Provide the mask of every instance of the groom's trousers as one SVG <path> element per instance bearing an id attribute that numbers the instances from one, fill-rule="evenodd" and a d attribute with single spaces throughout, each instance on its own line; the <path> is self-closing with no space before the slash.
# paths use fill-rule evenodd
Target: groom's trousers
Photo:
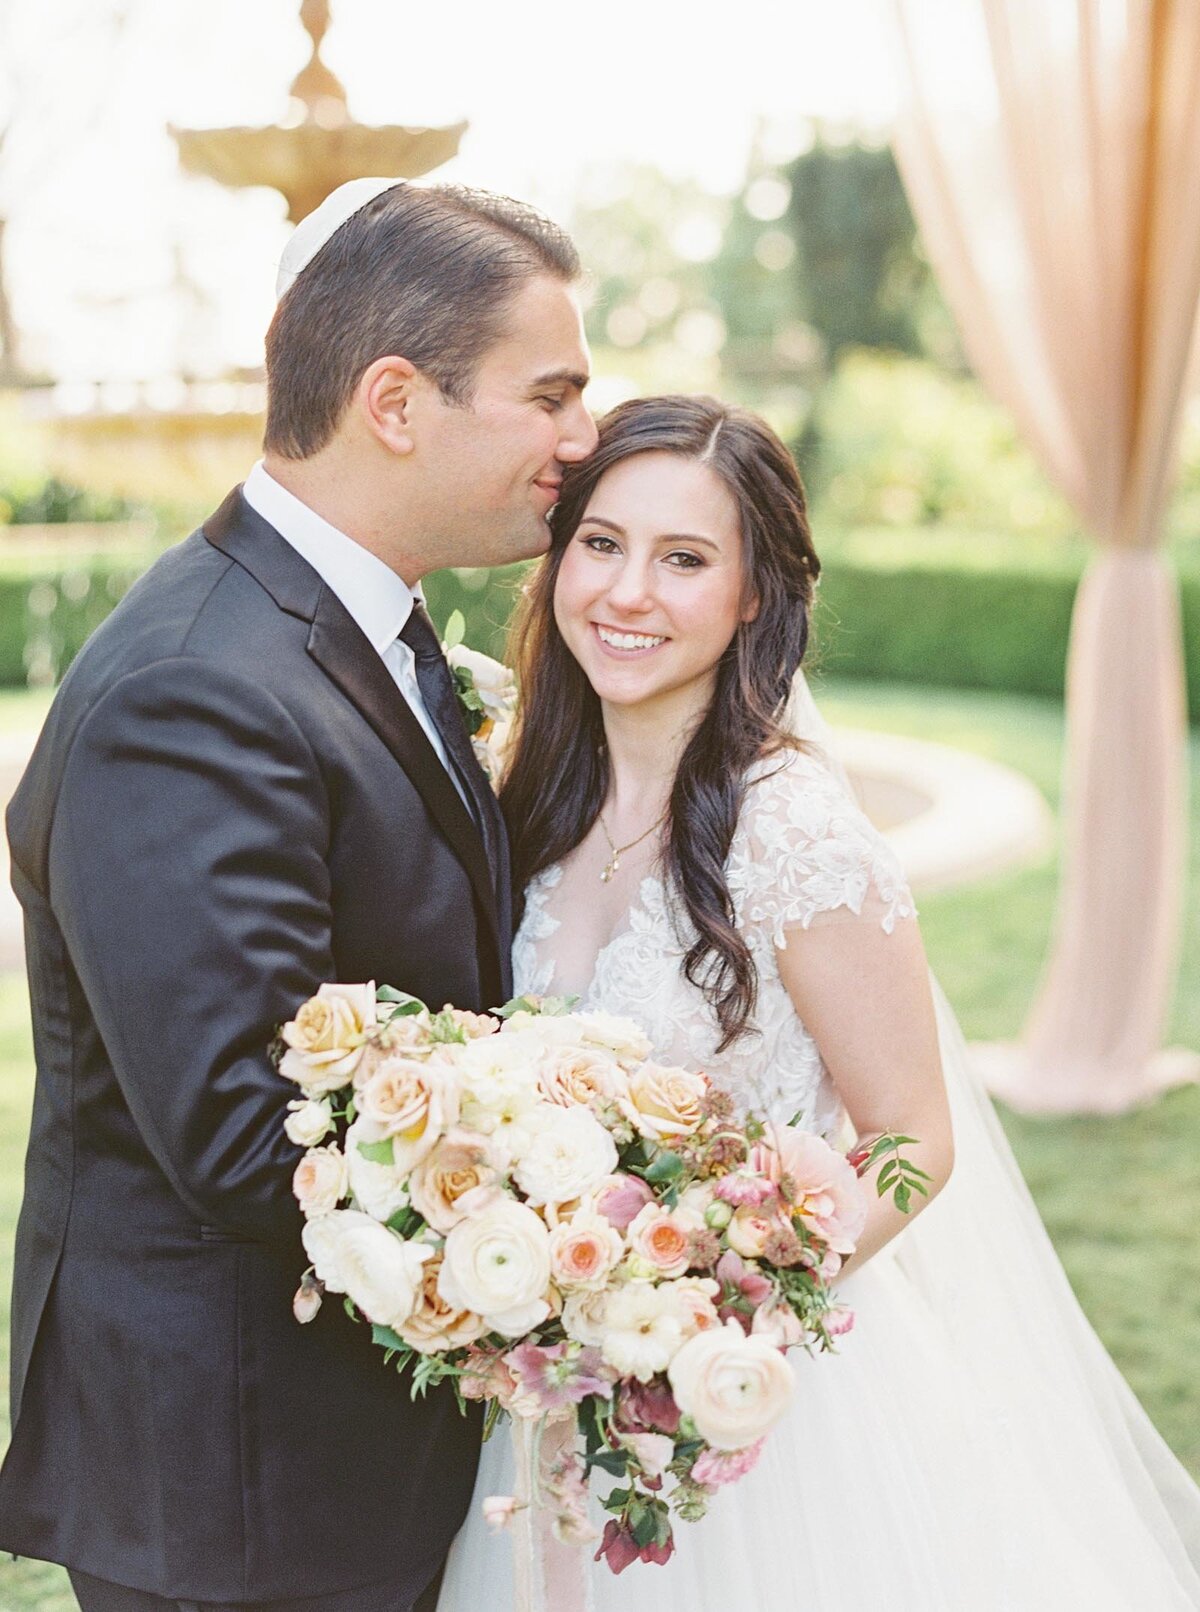
<path id="1" fill-rule="evenodd" d="M 237 1604 L 171 1600 L 143 1591 L 115 1584 L 71 1570 L 68 1575 L 82 1612 L 426 1612 L 434 1612 L 437 1580 L 415 1605 L 400 1601 L 395 1587 L 388 1581 L 335 1594 L 282 1601 Z"/>

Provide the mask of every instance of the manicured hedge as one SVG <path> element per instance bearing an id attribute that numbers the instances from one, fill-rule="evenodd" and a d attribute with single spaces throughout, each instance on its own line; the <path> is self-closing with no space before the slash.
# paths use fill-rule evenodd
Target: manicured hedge
<path id="1" fill-rule="evenodd" d="M 824 562 L 813 650 L 820 669 L 831 675 L 1061 696 L 1071 611 L 1082 555 L 1039 556 L 1029 564 L 988 554 L 982 545 L 967 554 L 947 554 L 897 559 L 895 543 L 832 546 Z M 45 556 L 19 561 L 0 555 L 0 686 L 51 682 L 60 677 L 76 651 L 145 567 L 147 555 L 133 550 L 101 556 Z M 434 620 L 441 626 L 454 608 L 464 611 L 471 646 L 495 655 L 503 654 L 507 624 L 524 569 L 516 565 L 497 572 L 448 571 L 427 579 L 426 590 Z M 1188 571 L 1181 580 L 1190 717 L 1200 723 L 1200 574 Z"/>

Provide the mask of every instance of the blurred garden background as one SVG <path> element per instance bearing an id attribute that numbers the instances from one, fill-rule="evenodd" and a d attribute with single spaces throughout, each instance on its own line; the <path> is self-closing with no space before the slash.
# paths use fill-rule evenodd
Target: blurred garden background
<path id="1" fill-rule="evenodd" d="M 466 44 L 448 23 L 357 0 L 339 0 L 322 52 L 366 124 L 468 124 L 458 152 L 435 176 L 510 190 L 542 205 L 572 229 L 590 274 L 586 292 L 595 409 L 646 391 L 713 391 L 764 412 L 793 449 L 809 491 L 822 570 L 813 686 L 834 724 L 942 743 L 1016 768 L 1057 808 L 1062 764 L 1064 671 L 1073 600 L 1092 548 L 1071 507 L 1049 482 L 1009 416 L 974 376 L 922 244 L 889 140 L 887 71 L 867 4 L 848 4 L 836 23 L 814 5 L 751 5 L 735 39 L 683 37 L 684 23 L 640 22 L 632 5 L 549 47 L 550 9 L 532 5 L 503 35 L 485 7 L 469 7 Z M 195 526 L 255 460 L 263 389 L 259 352 L 276 260 L 287 231 L 280 195 L 184 174 L 168 126 L 297 125 L 312 113 L 287 87 L 310 53 L 292 0 L 263 0 L 251 26 L 235 4 L 0 0 L 0 770 L 7 793 L 71 656 L 147 565 Z M 1200 1088 L 1187 1084 L 1148 1106 L 1116 1116 L 1002 1117 L 1076 1291 L 1129 1380 L 1180 1457 L 1200 1477 Z M 1009 869 L 927 894 L 920 905 L 930 958 L 972 1040 L 1015 1039 L 1034 999 L 1053 928 L 1058 841 Z M 1182 962 L 1166 1040 L 1200 1048 L 1200 397 L 1185 405 L 1180 468 L 1167 511 L 1166 551 L 1180 578 L 1190 738 L 1191 813 Z M 0 975 L 0 1305 L 5 1302 L 33 1075 L 23 980 L 11 947 Z M 434 619 L 462 607 L 472 644 L 500 653 L 517 576 L 458 571 L 428 579 Z M 73 1605 L 58 1571 L 27 1563 L 0 1565 L 0 1610 Z M 44 82 L 53 42 L 69 94 L 64 102 Z M 728 47 L 729 94 L 712 76 Z"/>

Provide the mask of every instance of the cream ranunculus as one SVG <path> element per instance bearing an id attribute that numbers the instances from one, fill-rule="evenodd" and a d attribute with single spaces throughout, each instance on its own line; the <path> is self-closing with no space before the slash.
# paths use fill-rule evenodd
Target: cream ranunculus
<path id="1" fill-rule="evenodd" d="M 316 995 L 300 1006 L 295 1018 L 282 1026 L 281 1035 L 288 1048 L 280 1064 L 280 1073 L 300 1086 L 310 1098 L 328 1094 L 348 1085 L 361 1058 L 368 1034 L 376 1023 L 376 997 L 374 982 L 360 985 L 322 984 Z"/>
<path id="2" fill-rule="evenodd" d="M 397 1328 L 401 1337 L 420 1353 L 432 1353 L 466 1346 L 476 1341 L 487 1330 L 483 1319 L 469 1310 L 457 1310 L 447 1303 L 438 1289 L 442 1258 L 437 1254 L 425 1264 L 415 1307 L 407 1321 Z"/>
<path id="3" fill-rule="evenodd" d="M 411 1170 L 434 1146 L 446 1130 L 458 1122 L 461 1090 L 453 1067 L 433 1059 L 419 1061 L 407 1056 L 394 1055 L 381 1062 L 357 1096 L 359 1112 L 395 1140 L 395 1161 L 398 1168 Z"/>
<path id="4" fill-rule="evenodd" d="M 334 1125 L 331 1111 L 327 1103 L 312 1098 L 288 1103 L 288 1115 L 284 1125 L 285 1133 L 292 1142 L 301 1147 L 313 1147 L 320 1143 Z"/>
<path id="5" fill-rule="evenodd" d="M 293 1192 L 304 1214 L 309 1217 L 327 1213 L 335 1208 L 348 1189 L 347 1161 L 335 1143 L 325 1147 L 315 1147 L 308 1150 L 298 1163 L 293 1174 Z"/>
<path id="6" fill-rule="evenodd" d="M 457 1128 L 448 1132 L 413 1170 L 409 1184 L 413 1206 L 437 1232 L 445 1234 L 468 1215 L 476 1212 L 498 1196 L 503 1178 L 503 1163 L 491 1138 Z"/>
<path id="7" fill-rule="evenodd" d="M 459 1224 L 449 1232 L 444 1246 L 438 1293 L 452 1310 L 469 1310 L 483 1317 L 489 1329 L 516 1338 L 540 1324 L 551 1312 L 545 1297 L 550 1279 L 549 1232 L 533 1209 L 504 1197 Z"/>
<path id="8" fill-rule="evenodd" d="M 395 1164 L 395 1140 L 374 1123 L 360 1115 L 347 1130 L 345 1145 L 350 1189 L 357 1207 L 383 1223 L 398 1211 L 408 1206 L 410 1198 L 407 1182 L 408 1172 Z M 362 1146 L 368 1147 L 372 1156 L 363 1153 Z"/>
<path id="9" fill-rule="evenodd" d="M 603 1216 L 582 1211 L 557 1226 L 550 1233 L 551 1270 L 554 1281 L 565 1291 L 602 1288 L 611 1272 L 623 1257 L 624 1247 L 621 1235 Z"/>
<path id="10" fill-rule="evenodd" d="M 682 1345 L 666 1369 L 677 1404 L 694 1422 L 699 1436 L 715 1449 L 729 1451 L 742 1449 L 764 1436 L 784 1415 L 794 1389 L 793 1371 L 774 1343 L 764 1336 L 747 1336 L 735 1320 L 722 1327 L 700 1332 Z"/>
<path id="11" fill-rule="evenodd" d="M 653 1141 L 668 1144 L 693 1134 L 699 1127 L 703 1118 L 703 1105 L 707 1092 L 707 1082 L 703 1076 L 683 1069 L 645 1063 L 630 1076 L 627 1094 L 618 1100 L 618 1107 L 641 1135 Z"/>
<path id="12" fill-rule="evenodd" d="M 562 1205 L 582 1198 L 615 1170 L 619 1156 L 611 1135 L 587 1109 L 580 1107 L 563 1108 L 544 1103 L 530 1125 L 531 1138 L 514 1165 L 514 1177 L 529 1201 L 535 1205 Z"/>
<path id="13" fill-rule="evenodd" d="M 462 1093 L 461 1119 L 464 1126 L 494 1137 L 508 1160 L 515 1156 L 527 1141 L 530 1118 L 542 1102 L 536 1069 L 543 1049 L 536 1041 L 502 1032 L 497 1035 L 479 1038 L 454 1048 L 454 1065 L 461 1083 Z"/>
<path id="14" fill-rule="evenodd" d="M 303 1233 L 304 1248 L 328 1291 L 347 1295 L 370 1321 L 398 1330 L 414 1312 L 421 1286 L 423 1266 L 436 1252 L 428 1245 L 404 1240 L 368 1215 L 352 1210 L 337 1210 L 306 1221 Z"/>

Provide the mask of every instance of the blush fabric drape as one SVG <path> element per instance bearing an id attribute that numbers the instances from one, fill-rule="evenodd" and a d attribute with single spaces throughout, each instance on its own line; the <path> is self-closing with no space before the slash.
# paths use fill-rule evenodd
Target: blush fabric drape
<path id="1" fill-rule="evenodd" d="M 1200 1076 L 1200 1057 L 1160 1050 L 1176 972 L 1186 833 L 1186 729 L 1178 589 L 1160 548 L 1200 298 L 1200 4 L 1195 0 L 889 0 L 901 73 L 896 155 L 928 253 L 979 379 L 1010 409 L 1048 474 L 1069 498 L 1098 548 L 1077 595 L 1068 663 L 1063 872 L 1055 937 L 1042 986 L 1019 1046 L 991 1051 L 986 1070 L 994 1090 L 1025 1111 L 1119 1111 L 1146 1100 L 1167 1084 Z"/>

